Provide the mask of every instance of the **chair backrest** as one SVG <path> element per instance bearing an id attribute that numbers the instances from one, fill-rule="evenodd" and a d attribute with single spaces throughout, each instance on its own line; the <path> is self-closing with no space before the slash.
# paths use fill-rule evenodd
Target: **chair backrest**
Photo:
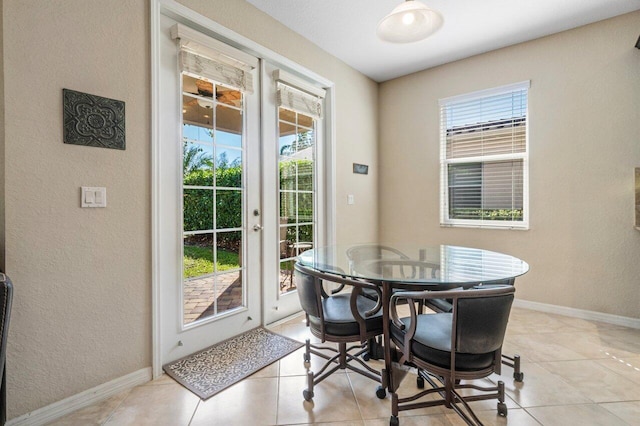
<path id="1" fill-rule="evenodd" d="M 382 245 L 372 244 L 368 244 L 364 245 L 360 245 L 347 248 L 346 254 L 350 261 L 361 261 L 365 260 L 368 261 L 376 259 L 395 258 L 409 259 L 406 255 L 400 251 L 394 248 Z"/>
<path id="2" fill-rule="evenodd" d="M 322 292 L 320 283 L 318 278 L 306 273 L 300 268 L 298 264 L 294 264 L 294 273 L 297 291 L 302 308 L 307 315 L 318 318 L 321 318 L 321 304 Z"/>
<path id="3" fill-rule="evenodd" d="M 464 290 L 465 295 L 454 300 L 454 316 L 456 323 L 456 351 L 461 353 L 476 354 L 482 354 L 496 351 L 502 346 L 504 339 L 515 290 L 513 286 L 507 285 L 503 286 L 493 286 L 489 289 L 480 289 Z"/>
<path id="4" fill-rule="evenodd" d="M 4 367 L 6 358 L 7 340 L 12 302 L 13 294 L 13 286 L 11 280 L 4 273 L 0 273 L 0 334 L 1 338 L 0 347 L 0 369 L 2 373 L 0 375 L 0 382 L 4 375 Z"/>

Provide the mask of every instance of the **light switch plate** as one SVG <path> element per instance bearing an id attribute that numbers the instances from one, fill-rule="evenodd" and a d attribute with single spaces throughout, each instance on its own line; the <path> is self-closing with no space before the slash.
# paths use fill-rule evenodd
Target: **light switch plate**
<path id="1" fill-rule="evenodd" d="M 106 187 L 81 187 L 81 207 L 94 208 L 102 208 L 106 207 Z"/>

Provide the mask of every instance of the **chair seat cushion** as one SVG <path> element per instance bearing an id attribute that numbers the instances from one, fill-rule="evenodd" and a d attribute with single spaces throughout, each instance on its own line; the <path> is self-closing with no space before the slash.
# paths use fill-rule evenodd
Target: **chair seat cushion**
<path id="1" fill-rule="evenodd" d="M 450 369 L 451 334 L 452 322 L 452 313 L 422 314 L 417 316 L 417 329 L 412 344 L 412 351 L 414 356 L 428 363 L 444 368 Z M 456 353 L 456 370 L 463 371 L 475 371 L 490 367 L 494 361 L 494 352 L 483 354 L 474 354 Z M 391 329 L 391 336 L 397 344 L 403 345 L 405 332 L 392 324 Z M 409 328 L 410 318 L 402 318 L 401 320 L 405 325 L 405 329 Z"/>
<path id="2" fill-rule="evenodd" d="M 360 332 L 359 326 L 351 312 L 350 301 L 351 294 L 347 293 L 333 295 L 322 301 L 324 313 L 325 327 L 325 333 L 338 336 L 358 336 Z M 369 318 L 365 318 L 366 329 L 368 333 L 382 334 L 382 313 L 381 309 Z M 362 296 L 358 296 L 357 301 L 358 311 L 363 318 L 364 313 L 374 308 L 377 302 Z M 319 330 L 320 328 L 320 319 L 310 316 L 309 321 L 311 326 Z"/>

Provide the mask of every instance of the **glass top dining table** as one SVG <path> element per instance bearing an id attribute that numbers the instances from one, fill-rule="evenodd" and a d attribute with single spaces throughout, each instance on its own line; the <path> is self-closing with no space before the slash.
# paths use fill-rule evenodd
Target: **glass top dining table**
<path id="1" fill-rule="evenodd" d="M 381 305 L 383 320 L 383 333 L 382 348 L 373 338 L 369 343 L 369 350 L 375 360 L 384 357 L 383 383 L 392 393 L 396 388 L 393 363 L 394 357 L 390 342 L 389 313 L 390 300 L 394 289 L 439 291 L 457 288 L 469 288 L 482 284 L 514 284 L 515 278 L 526 273 L 530 266 L 524 261 L 510 255 L 482 249 L 448 245 L 394 244 L 371 243 L 370 244 L 336 245 L 308 249 L 296 258 L 300 265 L 314 271 L 314 276 L 331 281 L 332 276 L 366 281 L 381 286 Z"/>
<path id="2" fill-rule="evenodd" d="M 443 290 L 451 288 L 482 283 L 495 283 L 507 281 L 524 274 L 529 270 L 529 265 L 524 261 L 510 255 L 482 249 L 448 245 L 392 244 L 372 243 L 370 244 L 336 245 L 314 248 L 301 253 L 298 257 L 299 264 L 326 274 L 331 274 L 378 283 L 386 282 L 395 287 L 405 287 Z"/>

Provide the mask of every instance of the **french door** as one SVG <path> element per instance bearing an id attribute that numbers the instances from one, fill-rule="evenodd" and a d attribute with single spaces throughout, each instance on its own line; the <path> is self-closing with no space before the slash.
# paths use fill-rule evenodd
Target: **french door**
<path id="1" fill-rule="evenodd" d="M 268 324 L 300 311 L 293 269 L 295 256 L 325 242 L 324 116 L 324 90 L 271 64 L 205 35 L 162 14 L 159 19 L 157 111 L 156 206 L 155 280 L 158 290 L 156 364 L 164 364 L 261 325 Z"/>
<path id="2" fill-rule="evenodd" d="M 263 168 L 265 225 L 263 265 L 264 277 L 264 317 L 267 324 L 287 317 L 301 310 L 299 302 L 293 268 L 297 255 L 325 242 L 324 197 L 324 182 L 322 170 L 324 170 L 324 125 L 323 116 L 325 91 L 269 63 L 262 63 L 262 90 Z"/>
<path id="3" fill-rule="evenodd" d="M 160 194 L 159 224 L 161 232 L 159 259 L 161 358 L 164 364 L 260 325 L 262 304 L 261 297 L 260 136 L 259 119 L 258 60 L 177 23 L 163 15 L 161 19 L 159 111 L 160 115 Z"/>

